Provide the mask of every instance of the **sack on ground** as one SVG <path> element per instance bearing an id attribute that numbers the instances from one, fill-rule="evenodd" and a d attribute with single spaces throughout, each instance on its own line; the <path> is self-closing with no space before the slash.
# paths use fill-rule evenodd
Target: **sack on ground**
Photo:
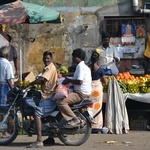
<path id="1" fill-rule="evenodd" d="M 63 99 L 67 97 L 68 97 L 68 86 L 62 84 L 58 85 L 58 87 L 56 88 L 56 92 L 53 98 L 54 100 Z"/>

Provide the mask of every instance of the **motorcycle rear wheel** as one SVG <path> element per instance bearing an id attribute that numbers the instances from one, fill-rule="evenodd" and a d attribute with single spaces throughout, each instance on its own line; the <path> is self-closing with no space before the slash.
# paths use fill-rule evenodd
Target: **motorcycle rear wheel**
<path id="1" fill-rule="evenodd" d="M 61 134 L 58 136 L 60 140 L 61 141 L 65 144 L 69 146 L 78 146 L 86 142 L 88 139 L 91 133 L 91 125 L 87 119 L 85 119 L 87 118 L 80 113 L 78 112 L 76 113 L 75 113 L 78 118 L 84 122 L 84 126 L 80 127 L 82 126 L 77 127 L 72 129 L 66 129 L 66 128 L 63 130 L 68 130 L 69 135 L 68 133 L 67 135 L 67 131 L 66 134 Z M 70 130 L 70 134 L 69 131 L 69 130 Z"/>
<path id="2" fill-rule="evenodd" d="M 7 131 L 5 132 L 0 129 L 0 146 L 5 145 L 7 145 L 13 142 L 16 138 L 18 134 L 17 126 L 15 125 L 18 120 L 17 121 L 17 117 L 15 120 L 14 116 L 10 115 L 9 115 L 7 119 L 6 123 L 3 124 L 7 127 Z M 3 120 L 0 120 L 1 125 L 3 123 L 1 121 Z M 3 115 L 5 115 L 4 113 Z"/>

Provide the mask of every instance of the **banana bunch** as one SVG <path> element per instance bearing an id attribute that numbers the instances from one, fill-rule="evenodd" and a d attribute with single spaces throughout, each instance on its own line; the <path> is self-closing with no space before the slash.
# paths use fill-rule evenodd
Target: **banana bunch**
<path id="1" fill-rule="evenodd" d="M 147 89 L 149 89 L 145 86 L 140 86 L 139 89 L 140 93 L 147 93 Z"/>
<path id="2" fill-rule="evenodd" d="M 108 89 L 108 84 L 103 84 L 103 92 L 106 93 L 107 93 Z"/>
<path id="3" fill-rule="evenodd" d="M 61 66 L 57 71 L 58 74 L 64 74 L 69 72 L 67 67 L 63 66 Z"/>
<path id="4" fill-rule="evenodd" d="M 137 81 L 135 80 L 131 81 L 128 81 L 127 84 L 127 88 L 129 93 L 139 93 L 140 92 L 139 87 L 139 85 Z"/>
<path id="5" fill-rule="evenodd" d="M 147 87 L 147 92 L 145 93 L 150 93 L 150 87 Z"/>
<path id="6" fill-rule="evenodd" d="M 18 86 L 22 87 L 23 86 L 28 86 L 30 83 L 30 81 L 24 80 L 23 81 L 19 81 L 18 84 Z"/>
<path id="7" fill-rule="evenodd" d="M 37 90 L 41 90 L 41 85 L 39 84 L 34 84 L 34 86 Z"/>
<path id="8" fill-rule="evenodd" d="M 123 81 L 122 80 L 118 80 L 118 83 L 123 93 L 127 93 L 128 92 L 127 88 L 127 84 Z"/>
<path id="9" fill-rule="evenodd" d="M 112 77 L 110 76 L 105 76 L 106 80 L 106 81 L 105 85 L 103 82 L 103 92 L 106 93 L 107 93 L 108 89 L 109 79 Z"/>
<path id="10" fill-rule="evenodd" d="M 147 87 L 150 87 L 150 81 L 148 81 L 145 83 Z"/>

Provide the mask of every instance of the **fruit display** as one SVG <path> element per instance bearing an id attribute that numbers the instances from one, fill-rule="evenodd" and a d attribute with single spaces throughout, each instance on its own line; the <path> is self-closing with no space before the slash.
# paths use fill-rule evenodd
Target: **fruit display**
<path id="1" fill-rule="evenodd" d="M 103 84 L 103 92 L 106 93 L 107 93 L 109 80 L 110 77 L 109 76 L 105 76 L 106 80 L 106 84 Z"/>
<path id="2" fill-rule="evenodd" d="M 126 83 L 124 81 L 120 80 L 118 80 L 118 82 L 123 93 L 127 93 L 128 92 L 127 88 L 128 88 Z"/>
<path id="3" fill-rule="evenodd" d="M 27 86 L 31 83 L 30 82 L 26 80 L 23 80 L 18 82 L 18 86 L 22 87 L 23 86 Z"/>
<path id="4" fill-rule="evenodd" d="M 17 85 L 18 86 L 22 87 L 26 87 L 29 86 L 30 82 L 31 81 L 24 80 L 23 81 L 19 81 Z M 38 90 L 42 89 L 41 88 L 41 85 L 39 84 L 34 84 L 34 87 Z"/>
<path id="5" fill-rule="evenodd" d="M 105 75 L 106 80 L 106 84 L 103 83 L 102 86 L 103 84 L 103 92 L 106 93 L 107 93 L 108 89 L 109 82 L 111 78 L 114 78 L 113 74 L 112 76 L 109 76 Z"/>
<path id="6" fill-rule="evenodd" d="M 64 74 L 69 72 L 67 67 L 66 66 L 62 66 L 57 70 L 58 74 Z"/>
<path id="7" fill-rule="evenodd" d="M 150 75 L 148 74 L 147 74 L 143 76 L 134 76 L 132 75 L 128 72 L 121 72 L 123 73 L 119 73 L 116 77 L 117 80 L 123 93 L 150 93 Z M 108 83 L 110 82 L 107 82 L 107 84 L 103 85 L 103 92 L 105 92 L 106 93 L 108 89 Z"/>

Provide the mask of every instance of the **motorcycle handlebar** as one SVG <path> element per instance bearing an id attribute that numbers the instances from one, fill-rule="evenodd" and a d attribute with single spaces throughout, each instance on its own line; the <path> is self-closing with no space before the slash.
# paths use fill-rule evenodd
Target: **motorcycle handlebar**
<path id="1" fill-rule="evenodd" d="M 20 94 L 23 93 L 24 93 L 32 89 L 36 89 L 36 87 L 34 86 L 20 86 L 22 87 L 16 86 L 14 89 L 15 92 L 19 92 Z"/>

